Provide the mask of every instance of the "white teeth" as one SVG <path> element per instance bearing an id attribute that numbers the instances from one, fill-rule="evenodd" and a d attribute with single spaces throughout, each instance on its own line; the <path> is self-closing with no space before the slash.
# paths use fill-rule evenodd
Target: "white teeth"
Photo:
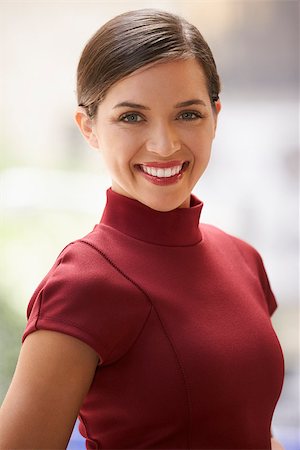
<path id="1" fill-rule="evenodd" d="M 182 165 L 177 166 L 170 168 L 158 168 L 141 165 L 141 169 L 146 173 L 150 175 L 155 176 L 161 178 L 165 178 L 173 176 L 177 174 L 181 171 L 182 167 Z"/>

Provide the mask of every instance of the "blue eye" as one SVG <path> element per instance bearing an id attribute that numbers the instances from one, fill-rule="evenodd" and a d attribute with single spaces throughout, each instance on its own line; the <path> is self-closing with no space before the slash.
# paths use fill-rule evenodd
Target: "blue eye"
<path id="1" fill-rule="evenodd" d="M 119 120 L 124 122 L 131 123 L 136 123 L 140 122 L 144 120 L 138 113 L 126 113 L 122 115 L 121 116 Z"/>
<path id="2" fill-rule="evenodd" d="M 180 120 L 182 120 L 189 121 L 196 120 L 203 117 L 199 112 L 193 111 L 186 111 L 182 113 L 178 116 L 179 121 Z"/>

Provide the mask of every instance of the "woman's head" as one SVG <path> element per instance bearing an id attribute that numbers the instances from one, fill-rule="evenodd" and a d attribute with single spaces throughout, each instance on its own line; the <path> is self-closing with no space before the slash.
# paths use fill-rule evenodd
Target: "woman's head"
<path id="1" fill-rule="evenodd" d="M 178 16 L 163 11 L 151 9 L 146 9 L 127 12 L 115 17 L 100 28 L 89 41 L 83 51 L 78 65 L 77 78 L 77 96 L 79 105 L 85 107 L 89 117 L 93 118 L 96 114 L 98 105 L 104 98 L 109 88 L 120 80 L 141 68 L 152 63 L 175 60 L 195 58 L 203 69 L 206 79 L 208 93 L 212 104 L 217 100 L 220 90 L 220 82 L 213 56 L 209 47 L 197 28 Z"/>
<path id="2" fill-rule="evenodd" d="M 177 16 L 156 10 L 138 10 L 116 17 L 102 27 L 90 40 L 84 50 L 78 66 L 78 107 L 75 119 L 84 137 L 92 148 L 100 149 L 112 180 L 112 189 L 122 195 L 133 198 L 156 210 L 165 211 L 181 207 L 188 207 L 192 189 L 204 172 L 208 164 L 220 109 L 219 92 L 219 79 L 210 49 L 196 28 Z"/>

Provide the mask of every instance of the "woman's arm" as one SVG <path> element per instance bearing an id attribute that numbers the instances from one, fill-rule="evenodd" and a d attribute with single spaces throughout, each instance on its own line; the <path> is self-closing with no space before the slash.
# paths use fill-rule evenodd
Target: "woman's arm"
<path id="1" fill-rule="evenodd" d="M 64 334 L 51 331 L 39 330 L 29 335 L 22 346 L 16 370 L 10 387 L 0 410 L 0 450 L 27 449 L 65 449 L 67 445 L 82 402 L 92 382 L 98 361 L 98 357 L 95 351 L 89 346 L 77 339 Z"/>
<path id="2" fill-rule="evenodd" d="M 271 446 L 272 450 L 284 450 L 284 448 L 276 439 L 272 437 L 271 440 L 272 448 Z"/>

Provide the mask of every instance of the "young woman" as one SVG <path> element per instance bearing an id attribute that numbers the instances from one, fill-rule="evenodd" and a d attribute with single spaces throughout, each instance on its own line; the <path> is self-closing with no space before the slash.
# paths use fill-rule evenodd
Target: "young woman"
<path id="1" fill-rule="evenodd" d="M 60 254 L 51 270 L 35 291 L 28 308 L 28 322 L 15 375 L 1 410 L 0 449 L 61 449 L 66 447 L 77 416 L 88 449 L 269 449 L 278 445 L 271 438 L 271 420 L 283 383 L 283 361 L 281 349 L 269 318 L 277 307 L 260 255 L 250 245 L 210 225 L 198 224 L 202 204 L 191 192 L 207 167 L 221 106 L 219 98 L 220 84 L 214 60 L 208 45 L 195 27 L 175 15 L 155 10 L 139 10 L 120 15 L 107 23 L 92 37 L 83 51 L 78 68 L 76 121 L 84 137 L 91 146 L 101 151 L 112 179 L 111 187 L 107 192 L 107 203 L 100 223 L 85 237 L 68 245 Z"/>

